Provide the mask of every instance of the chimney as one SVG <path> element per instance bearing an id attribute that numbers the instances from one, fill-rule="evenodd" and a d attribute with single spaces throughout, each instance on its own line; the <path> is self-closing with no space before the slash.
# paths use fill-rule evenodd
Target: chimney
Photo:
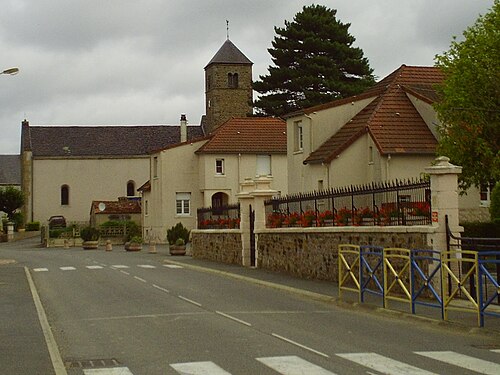
<path id="1" fill-rule="evenodd" d="M 187 141 L 187 123 L 186 116 L 185 114 L 181 114 L 180 123 L 180 142 L 182 143 Z"/>

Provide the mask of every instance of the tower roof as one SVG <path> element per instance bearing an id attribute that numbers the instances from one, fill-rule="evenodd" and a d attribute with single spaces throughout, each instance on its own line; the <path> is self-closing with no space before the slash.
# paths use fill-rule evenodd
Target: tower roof
<path id="1" fill-rule="evenodd" d="M 213 64 L 245 64 L 243 65 L 253 64 L 228 38 L 210 61 L 205 68 L 206 69 Z"/>

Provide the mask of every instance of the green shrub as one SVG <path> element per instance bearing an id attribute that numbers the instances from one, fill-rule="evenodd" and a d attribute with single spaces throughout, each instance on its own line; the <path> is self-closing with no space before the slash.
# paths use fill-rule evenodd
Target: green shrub
<path id="1" fill-rule="evenodd" d="M 174 226 L 167 230 L 167 239 L 168 243 L 172 245 L 176 243 L 177 239 L 181 238 L 182 239 L 184 240 L 184 243 L 187 243 L 189 239 L 189 230 L 183 226 L 183 224 L 179 222 Z"/>
<path id="2" fill-rule="evenodd" d="M 494 187 L 491 193 L 490 211 L 491 221 L 500 224 L 500 182 L 497 182 Z"/>
<path id="3" fill-rule="evenodd" d="M 131 238 L 130 241 L 131 242 L 135 243 L 142 244 L 142 237 L 140 236 L 135 236 Z"/>
<path id="4" fill-rule="evenodd" d="M 26 225 L 26 231 L 39 231 L 40 229 L 40 222 L 38 221 L 34 221 L 36 222 L 28 222 Z"/>
<path id="5" fill-rule="evenodd" d="M 14 227 L 16 231 L 20 228 L 23 228 L 24 226 L 24 216 L 21 212 L 17 212 L 13 214 L 12 220 L 14 223 Z"/>
<path id="6" fill-rule="evenodd" d="M 100 234 L 98 229 L 97 228 L 89 227 L 85 227 L 80 230 L 80 237 L 81 237 L 83 241 L 97 241 L 99 238 Z"/>
<path id="7" fill-rule="evenodd" d="M 183 238 L 179 238 L 175 241 L 175 245 L 178 246 L 184 246 L 185 244 L 185 242 Z"/>
<path id="8" fill-rule="evenodd" d="M 141 237 L 142 239 L 142 231 L 140 226 L 136 223 L 132 221 L 127 221 L 126 224 L 126 240 L 129 241 L 134 237 Z"/>
<path id="9" fill-rule="evenodd" d="M 467 223 L 463 223 L 460 225 L 464 227 L 464 232 L 462 233 L 462 237 L 468 237 L 491 238 L 500 238 L 500 222 L 485 222 L 487 223 L 481 222 L 471 222 Z"/>

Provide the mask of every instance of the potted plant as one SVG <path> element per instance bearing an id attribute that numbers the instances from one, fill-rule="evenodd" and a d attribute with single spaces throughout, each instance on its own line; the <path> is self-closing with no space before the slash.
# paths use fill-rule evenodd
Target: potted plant
<path id="1" fill-rule="evenodd" d="M 85 227 L 80 230 L 80 236 L 83 242 L 82 243 L 82 247 L 85 249 L 97 249 L 99 244 L 98 239 L 99 241 L 100 234 L 98 229 L 88 226 L 89 227 Z"/>
<path id="2" fill-rule="evenodd" d="M 186 255 L 186 244 L 189 238 L 189 230 L 184 227 L 182 223 L 178 223 L 171 228 L 167 230 L 167 238 L 169 245 L 169 250 L 171 255 Z"/>
<path id="3" fill-rule="evenodd" d="M 138 236 L 135 236 L 131 238 L 130 241 L 125 244 L 125 250 L 128 251 L 138 251 L 142 250 L 142 237 Z"/>

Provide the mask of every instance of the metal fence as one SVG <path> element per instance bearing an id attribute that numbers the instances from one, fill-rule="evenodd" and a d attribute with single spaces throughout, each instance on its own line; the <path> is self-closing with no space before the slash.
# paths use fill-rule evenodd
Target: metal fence
<path id="1" fill-rule="evenodd" d="M 390 301 L 397 301 L 408 305 L 412 313 L 416 315 L 416 306 L 421 305 L 438 309 L 442 319 L 448 320 L 450 311 L 454 310 L 476 314 L 479 327 L 484 327 L 486 315 L 500 318 L 500 296 L 499 275 L 494 270 L 494 266 L 500 264 L 500 251 L 481 252 L 466 250 L 437 251 L 425 249 L 384 248 L 377 246 L 363 246 L 348 244 L 339 244 L 339 299 L 347 292 L 356 293 L 360 302 L 365 302 L 367 293 L 379 297 L 383 307 L 388 309 Z"/>
<path id="2" fill-rule="evenodd" d="M 397 181 L 392 182 L 374 183 L 367 185 L 345 187 L 307 193 L 303 193 L 273 198 L 265 202 L 266 210 L 266 226 L 270 228 L 289 227 L 311 227 L 374 225 L 427 225 L 431 223 L 431 203 L 430 182 L 425 180 Z"/>
<path id="3" fill-rule="evenodd" d="M 240 204 L 227 205 L 217 207 L 201 208 L 197 209 L 197 225 L 198 229 L 239 229 L 240 225 Z"/>

